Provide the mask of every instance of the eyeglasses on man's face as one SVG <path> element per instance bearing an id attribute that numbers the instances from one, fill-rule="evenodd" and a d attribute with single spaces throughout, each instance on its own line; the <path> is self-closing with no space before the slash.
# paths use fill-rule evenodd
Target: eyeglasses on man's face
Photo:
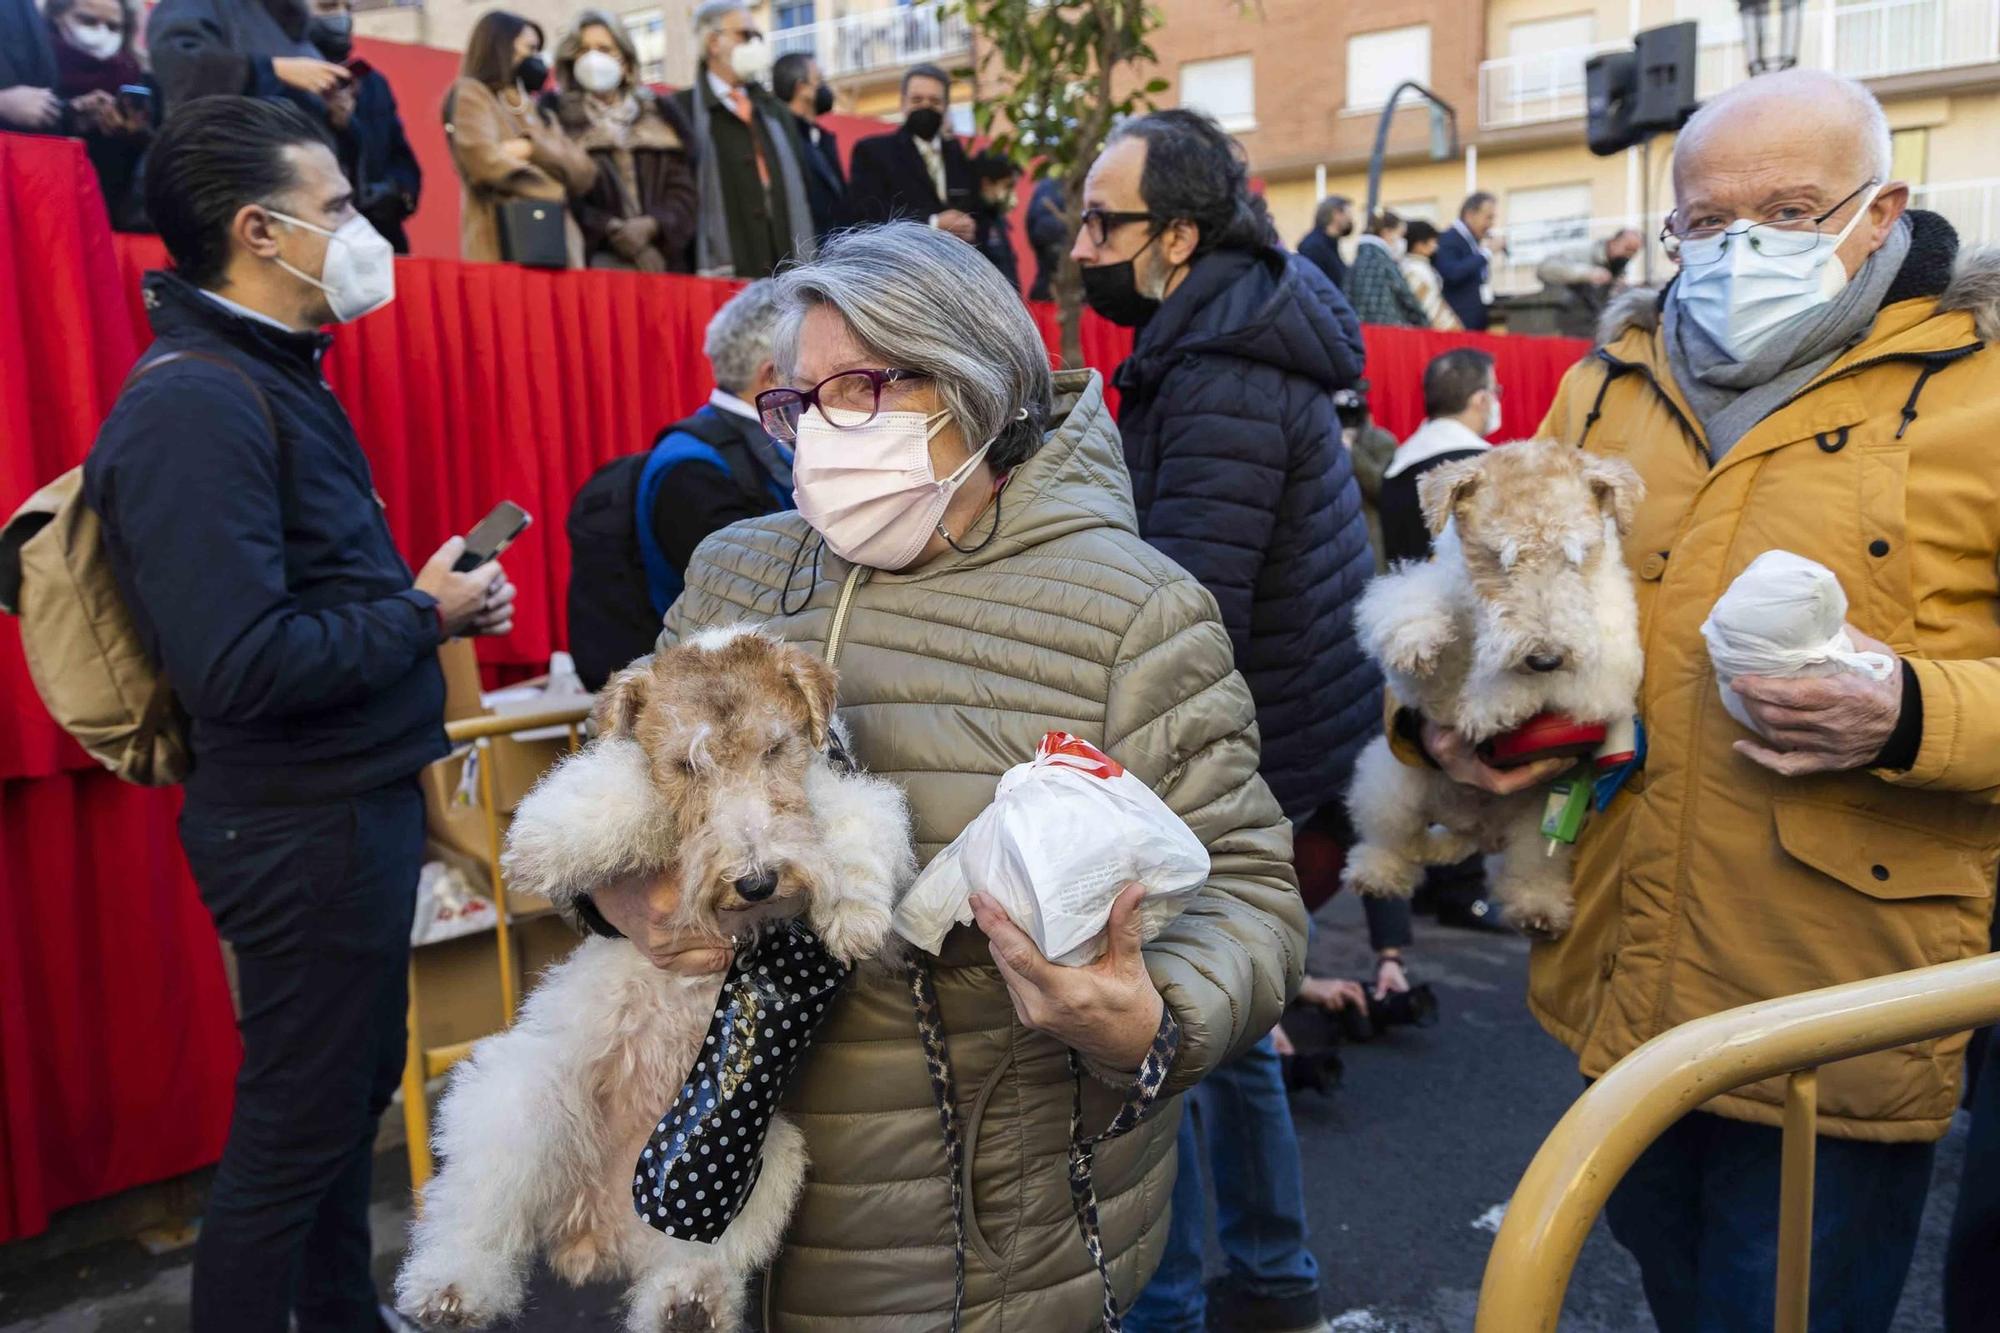
<path id="1" fill-rule="evenodd" d="M 1085 209 L 1081 216 L 1082 228 L 1094 245 L 1102 247 L 1107 244 L 1112 233 L 1120 228 L 1154 220 L 1154 215 L 1145 211 L 1117 211 L 1100 208 Z"/>
<path id="2" fill-rule="evenodd" d="M 1776 257 L 1799 255 L 1818 247 L 1824 224 L 1879 182 L 1871 177 L 1823 212 L 1813 216 L 1803 205 L 1787 205 L 1774 210 L 1773 216 L 1754 222 L 1706 214 L 1684 219 L 1678 213 L 1670 214 L 1658 238 L 1664 249 L 1685 268 L 1717 263 L 1736 239 L 1759 254 Z"/>
<path id="3" fill-rule="evenodd" d="M 836 429 L 854 429 L 873 421 L 881 409 L 883 393 L 889 386 L 929 378 L 921 372 L 899 369 L 853 369 L 832 375 L 808 389 L 776 388 L 758 394 L 755 404 L 767 433 L 779 441 L 796 441 L 799 421 L 807 409 L 815 406 L 824 420 Z"/>

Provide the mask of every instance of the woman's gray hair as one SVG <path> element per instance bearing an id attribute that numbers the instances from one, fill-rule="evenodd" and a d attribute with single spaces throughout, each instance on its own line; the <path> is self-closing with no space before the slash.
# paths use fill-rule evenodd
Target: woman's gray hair
<path id="1" fill-rule="evenodd" d="M 748 285 L 713 315 L 706 331 L 704 349 L 718 385 L 733 395 L 742 398 L 762 365 L 773 360 L 773 332 L 780 313 L 778 285 L 774 279 L 762 279 Z"/>
<path id="2" fill-rule="evenodd" d="M 811 309 L 826 306 L 839 314 L 860 343 L 881 362 L 878 368 L 918 371 L 930 377 L 971 448 L 992 439 L 988 461 L 997 472 L 1016 468 L 1040 448 L 1053 405 L 1053 380 L 1046 345 L 1020 297 L 979 250 L 940 231 L 912 221 L 836 234 L 811 262 L 782 272 L 776 278 L 781 306 L 775 345 L 779 373 L 795 379 L 802 322 Z"/>

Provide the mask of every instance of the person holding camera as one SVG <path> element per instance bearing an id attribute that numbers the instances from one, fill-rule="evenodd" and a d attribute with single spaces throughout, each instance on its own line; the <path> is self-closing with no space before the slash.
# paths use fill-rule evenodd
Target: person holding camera
<path id="1" fill-rule="evenodd" d="M 377 1328 L 368 1222 L 373 1136 L 404 1067 L 409 939 L 426 830 L 417 773 L 447 753 L 438 647 L 451 636 L 508 634 L 516 593 L 496 564 L 461 572 L 462 539 L 448 540 L 413 577 L 394 543 L 353 425 L 319 373 L 326 323 L 353 321 L 394 298 L 391 247 L 361 215 L 322 128 L 283 102 L 219 95 L 181 106 L 156 139 L 147 172 L 147 204 L 174 268 L 146 275 L 145 299 L 156 340 L 124 387 L 85 464 L 84 489 L 135 628 L 187 718 L 192 757 L 179 831 L 202 898 L 237 959 L 244 1053 L 229 1136 L 211 1189 L 193 1267 L 191 1327 L 210 1333 Z"/>

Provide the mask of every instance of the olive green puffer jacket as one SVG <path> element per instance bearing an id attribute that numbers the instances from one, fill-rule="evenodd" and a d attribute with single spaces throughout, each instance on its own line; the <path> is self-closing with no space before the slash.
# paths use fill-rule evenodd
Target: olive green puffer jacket
<path id="1" fill-rule="evenodd" d="M 1157 789 L 1211 849 L 1213 878 L 1145 953 L 1150 973 L 1184 1030 L 1168 1090 L 1178 1093 L 1270 1030 L 1302 974 L 1305 917 L 1293 880 L 1289 826 L 1259 777 L 1254 708 L 1211 598 L 1195 580 L 1139 539 L 1118 437 L 1095 373 L 1059 377 L 1056 429 L 1004 489 L 997 537 L 974 555 L 951 553 L 903 575 L 852 569 L 818 546 L 796 514 L 775 515 L 723 530 L 697 550 L 662 642 L 708 627 L 752 621 L 823 652 L 834 636 L 841 709 L 859 762 L 907 788 L 925 862 L 989 804 L 1001 773 L 1028 758 L 1046 731 L 1064 729 L 1098 745 Z M 944 1328 L 953 1288 L 953 1232 L 943 1142 L 906 982 L 878 967 L 858 974 L 826 1024 L 787 1101 L 812 1154 L 809 1182 L 765 1295 L 771 1333 L 926 1333 Z M 1073 1088 L 1063 1047 L 1021 1027 L 980 934 L 955 930 L 934 967 L 968 1150 L 968 1333 L 1079 1333 L 1099 1323 L 1102 1290 L 1073 1221 L 1065 1168 Z M 1121 1305 L 1130 1301 L 1157 1264 L 1167 1226 L 1179 1098 L 1096 1155 L 1103 1235 Z M 1086 1130 L 1096 1133 L 1116 1110 L 1118 1092 L 1086 1077 Z M 779 610 L 789 573 L 793 615 Z"/>

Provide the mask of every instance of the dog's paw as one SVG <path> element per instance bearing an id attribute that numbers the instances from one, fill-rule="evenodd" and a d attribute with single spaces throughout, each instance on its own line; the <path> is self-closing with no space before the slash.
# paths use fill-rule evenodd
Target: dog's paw
<path id="1" fill-rule="evenodd" d="M 1385 629 L 1376 648 L 1379 661 L 1386 670 L 1421 680 L 1432 675 L 1455 637 L 1455 627 L 1450 617 L 1442 615 L 1417 615 Z"/>
<path id="2" fill-rule="evenodd" d="M 880 903 L 859 899 L 840 902 L 815 914 L 815 923 L 824 945 L 835 958 L 851 965 L 881 952 L 890 931 L 892 917 L 889 909 Z"/>
<path id="3" fill-rule="evenodd" d="M 501 1322 L 518 1312 L 524 1296 L 521 1275 L 512 1265 L 485 1254 L 468 1262 L 434 1263 L 445 1252 L 439 1246 L 421 1249 L 407 1262 L 396 1283 L 397 1311 L 426 1328 L 478 1328 Z"/>
<path id="4" fill-rule="evenodd" d="M 1565 935 L 1574 923 L 1575 902 L 1565 893 L 1547 891 L 1525 894 L 1500 893 L 1505 920 L 1529 938 L 1551 943 Z"/>
<path id="5" fill-rule="evenodd" d="M 1342 885 L 1366 896 L 1404 898 L 1410 897 L 1422 878 L 1422 867 L 1414 861 L 1382 848 L 1363 843 L 1355 846 L 1349 853 L 1341 874 Z"/>
<path id="6" fill-rule="evenodd" d="M 698 1262 L 692 1265 L 673 1263 L 666 1270 L 649 1273 L 633 1290 L 628 1322 L 629 1333 L 739 1333 L 743 1323 L 739 1284 L 729 1271 L 714 1262 Z"/>
<path id="7" fill-rule="evenodd" d="M 426 1329 L 462 1329 L 483 1327 L 501 1317 L 497 1312 L 483 1312 L 468 1300 L 454 1283 L 423 1296 L 412 1302 L 399 1304 L 398 1312 Z"/>
<path id="8" fill-rule="evenodd" d="M 700 1294 L 691 1294 L 683 1301 L 669 1306 L 664 1310 L 659 1327 L 661 1333 L 716 1333 L 721 1324 L 717 1313 Z"/>

